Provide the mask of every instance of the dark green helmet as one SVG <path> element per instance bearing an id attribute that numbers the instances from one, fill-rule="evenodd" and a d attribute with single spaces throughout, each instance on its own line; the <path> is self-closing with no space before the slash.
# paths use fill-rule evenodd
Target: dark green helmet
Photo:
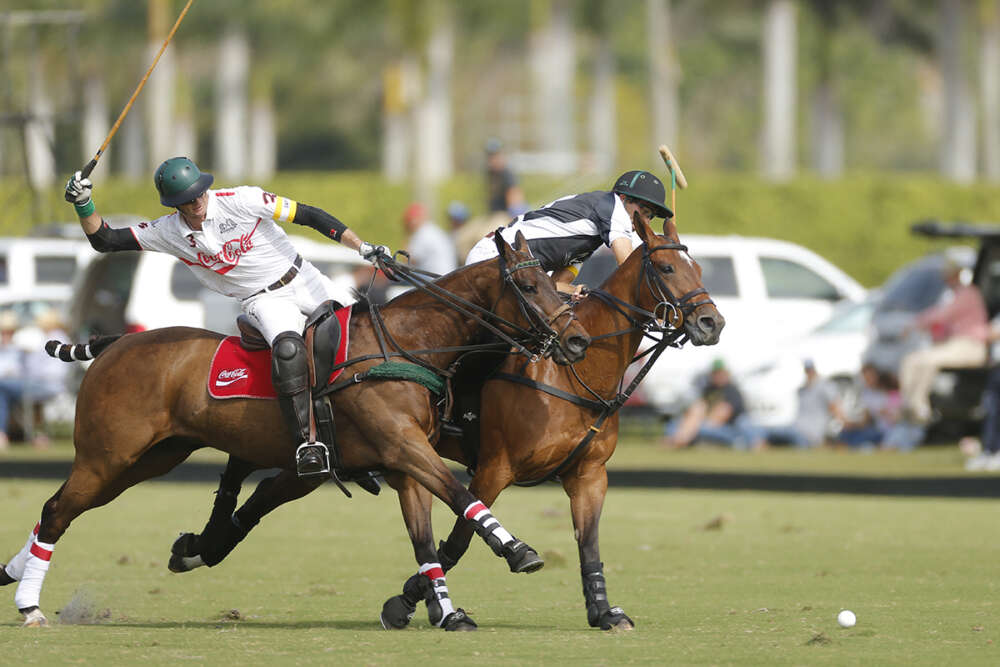
<path id="1" fill-rule="evenodd" d="M 201 172 L 195 164 L 188 157 L 174 157 L 163 162 L 157 169 L 154 175 L 154 182 L 162 204 L 168 207 L 175 207 L 195 199 L 205 192 L 215 180 L 211 174 Z"/>
<path id="2" fill-rule="evenodd" d="M 674 216 L 672 211 L 665 206 L 665 189 L 660 179 L 649 172 L 640 170 L 633 170 L 622 174 L 617 180 L 613 188 L 613 192 L 635 198 L 651 204 L 657 217 L 669 218 Z"/>

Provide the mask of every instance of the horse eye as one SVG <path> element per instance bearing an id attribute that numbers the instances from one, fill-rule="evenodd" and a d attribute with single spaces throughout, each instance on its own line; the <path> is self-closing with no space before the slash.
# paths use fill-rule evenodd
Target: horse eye
<path id="1" fill-rule="evenodd" d="M 670 274 L 674 273 L 674 269 L 672 265 L 667 264 L 665 265 L 659 265 L 658 267 L 661 272 L 665 274 Z"/>
<path id="2" fill-rule="evenodd" d="M 521 291 L 531 294 L 537 293 L 537 287 L 533 284 L 522 284 L 520 287 Z"/>

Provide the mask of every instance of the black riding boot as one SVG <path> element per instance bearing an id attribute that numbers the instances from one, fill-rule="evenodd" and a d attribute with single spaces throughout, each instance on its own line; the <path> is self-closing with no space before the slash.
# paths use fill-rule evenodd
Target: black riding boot
<path id="1" fill-rule="evenodd" d="M 272 357 L 272 380 L 278 395 L 278 400 L 288 428 L 294 440 L 300 443 L 296 451 L 296 467 L 299 476 L 326 474 L 330 471 L 328 450 L 322 442 L 310 442 L 310 400 L 307 352 L 301 335 L 291 331 L 279 333 L 273 342 Z"/>

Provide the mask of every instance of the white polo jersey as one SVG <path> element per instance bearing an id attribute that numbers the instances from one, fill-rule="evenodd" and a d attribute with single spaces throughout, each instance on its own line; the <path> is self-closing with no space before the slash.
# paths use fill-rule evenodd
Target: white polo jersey
<path id="1" fill-rule="evenodd" d="M 200 232 L 190 229 L 177 211 L 152 221 L 139 223 L 130 228 L 142 250 L 165 252 L 180 259 L 206 287 L 222 294 L 240 299 L 248 297 L 279 279 L 292 265 L 297 253 L 286 233 L 276 222 L 294 220 L 297 202 L 250 185 L 222 190 L 208 190 L 207 214 Z"/>

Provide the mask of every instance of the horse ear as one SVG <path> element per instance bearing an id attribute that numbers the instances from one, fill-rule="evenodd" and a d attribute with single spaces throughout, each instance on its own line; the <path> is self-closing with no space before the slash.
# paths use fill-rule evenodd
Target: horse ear
<path id="1" fill-rule="evenodd" d="M 501 234 L 502 228 L 498 228 L 493 234 L 493 238 L 498 251 L 498 254 L 509 260 L 513 252 L 513 250 Z"/>
<path id="2" fill-rule="evenodd" d="M 639 236 L 643 242 L 648 244 L 649 240 L 654 234 L 648 224 L 643 221 L 640 216 L 638 211 L 635 211 L 632 216 L 633 228 L 634 230 Z"/>
<path id="3" fill-rule="evenodd" d="M 676 225 L 672 217 L 664 218 L 663 229 L 663 234 L 665 237 L 673 239 L 677 236 L 677 230 Z"/>
<path id="4" fill-rule="evenodd" d="M 533 256 L 532 254 L 526 238 L 520 230 L 516 232 L 515 242 L 513 247 L 517 252 Z"/>

